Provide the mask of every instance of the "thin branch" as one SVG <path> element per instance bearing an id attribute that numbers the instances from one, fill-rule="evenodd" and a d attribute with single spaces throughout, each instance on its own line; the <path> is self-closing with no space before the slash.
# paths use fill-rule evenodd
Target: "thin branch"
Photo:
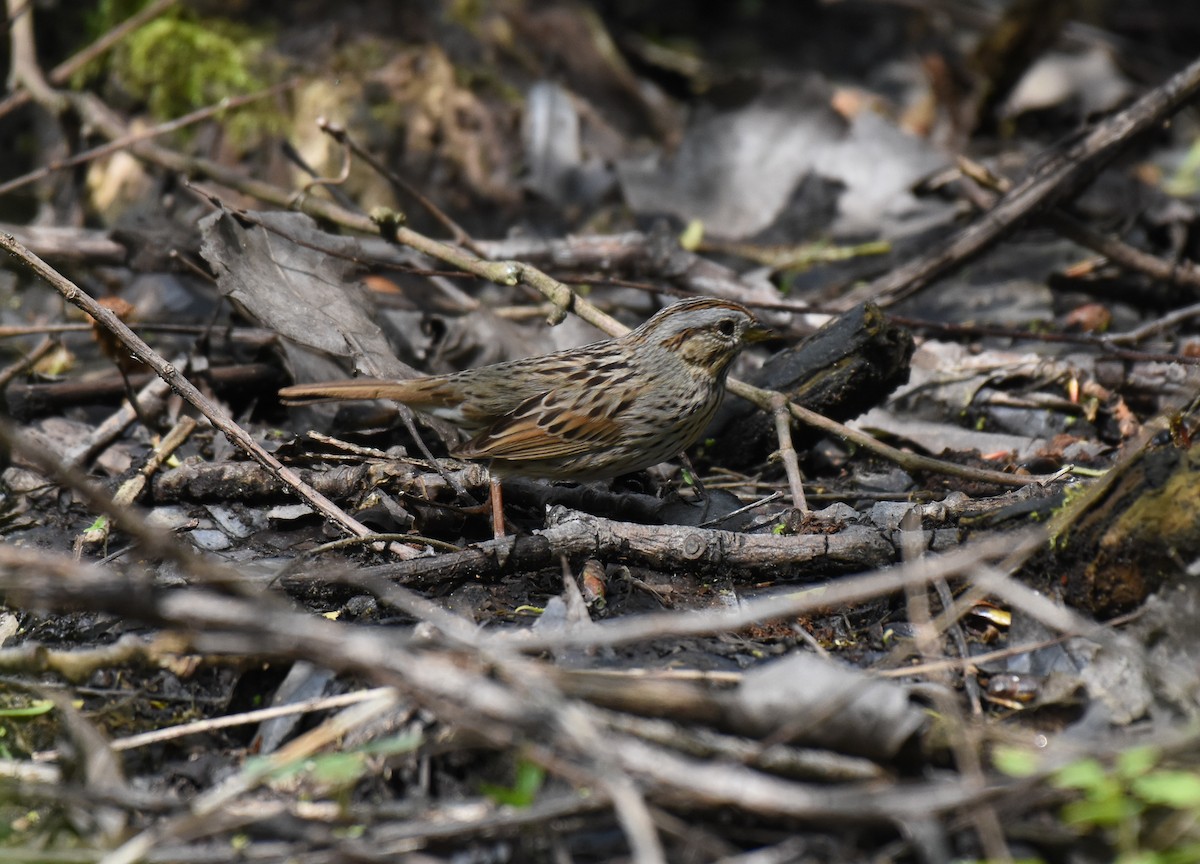
<path id="1" fill-rule="evenodd" d="M 199 109 L 174 120 L 146 129 L 133 132 L 96 147 L 81 152 L 64 159 L 55 160 L 0 185 L 0 195 L 4 195 L 59 171 L 98 159 L 142 141 L 148 140 L 173 132 L 209 118 L 223 111 L 232 110 L 294 88 L 298 82 L 294 80 L 275 85 L 251 94 L 223 99 L 218 103 Z"/>
<path id="2" fill-rule="evenodd" d="M 996 206 L 931 253 L 893 269 L 846 300 L 856 302 L 864 298 L 874 298 L 882 306 L 890 306 L 916 293 L 983 252 L 1014 231 L 1028 219 L 1076 193 L 1141 133 L 1147 131 L 1187 104 L 1200 89 L 1200 63 L 1198 59 L 1125 109 L 1094 125 L 1073 144 L 1054 153 L 998 202 Z"/>
<path id="3" fill-rule="evenodd" d="M 296 702 L 174 725 L 115 739 L 109 743 L 114 751 L 121 752 L 239 726 L 261 723 L 273 719 L 345 707 L 375 698 L 386 692 L 390 688 L 372 688 Z M 31 759 L 36 762 L 58 761 L 62 755 L 58 749 L 33 752 Z"/>
<path id="4" fill-rule="evenodd" d="M 797 455 L 792 441 L 789 415 L 786 398 L 781 394 L 772 399 L 772 413 L 774 418 L 776 433 L 779 443 L 779 453 L 787 474 L 794 507 L 803 513 L 808 512 Z"/>
<path id="5" fill-rule="evenodd" d="M 401 176 L 378 160 L 372 153 L 360 145 L 355 138 L 348 133 L 345 128 L 322 117 L 317 120 L 318 128 L 346 147 L 399 190 L 416 200 L 425 210 L 451 234 L 455 242 L 477 254 L 482 256 L 480 249 L 466 231 L 427 196 Z"/>
<path id="6" fill-rule="evenodd" d="M 12 380 L 34 366 L 40 360 L 51 352 L 60 343 L 48 337 L 42 340 L 27 354 L 0 371 L 0 392 L 9 386 Z M 90 325 L 80 325 L 88 329 Z"/>
<path id="7" fill-rule="evenodd" d="M 1140 272 L 1154 279 L 1187 287 L 1195 293 L 1200 292 L 1200 267 L 1191 261 L 1168 261 L 1145 252 L 1116 238 L 1097 231 L 1061 209 L 1052 209 L 1041 217 L 1050 227 L 1068 239 L 1103 256 L 1110 261 L 1135 272 Z M 960 156 L 959 163 L 961 174 L 984 187 L 976 192 L 977 203 L 992 207 L 995 202 L 985 189 L 1005 194 L 1012 190 L 1012 181 Z"/>

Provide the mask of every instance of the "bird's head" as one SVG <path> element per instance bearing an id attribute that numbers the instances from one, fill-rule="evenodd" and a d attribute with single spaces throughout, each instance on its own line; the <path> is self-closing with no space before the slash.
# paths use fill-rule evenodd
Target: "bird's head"
<path id="1" fill-rule="evenodd" d="M 715 298 L 701 297 L 681 301 L 662 310 L 627 336 L 631 341 L 661 346 L 690 366 L 715 377 L 723 376 L 733 360 L 745 345 L 770 338 L 771 332 L 761 325 L 746 308 L 734 302 Z"/>

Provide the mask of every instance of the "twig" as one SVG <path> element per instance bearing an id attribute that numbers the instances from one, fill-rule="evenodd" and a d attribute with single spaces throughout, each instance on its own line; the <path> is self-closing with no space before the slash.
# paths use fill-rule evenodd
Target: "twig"
<path id="1" fill-rule="evenodd" d="M 287 81 L 248 95 L 226 98 L 215 104 L 197 110 L 171 121 L 146 129 L 133 132 L 66 158 L 49 162 L 39 168 L 0 185 L 0 195 L 4 195 L 24 186 L 44 178 L 55 172 L 97 159 L 141 141 L 153 139 L 209 118 L 223 111 L 232 110 L 296 87 L 296 81 Z"/>
<path id="2" fill-rule="evenodd" d="M 1123 350 L 1114 346 L 1140 341 L 1171 324 L 1200 315 L 1200 304 L 1180 310 L 1180 317 L 1164 316 L 1165 325 L 1156 327 L 1157 322 L 1128 332 L 1105 335 L 1086 333 L 1046 332 L 1036 333 L 1013 327 L 973 324 L 961 324 L 918 319 L 889 313 L 888 319 L 897 324 L 927 332 L 944 334 L 956 338 L 991 336 L 1021 341 L 1075 344 L 1093 346 L 1103 351 L 1105 357 L 1139 363 L 1172 363 L 1180 365 L 1200 365 L 1200 358 L 1161 352 Z"/>
<path id="3" fill-rule="evenodd" d="M 114 240 L 106 230 L 44 225 L 20 225 L 0 222 L 0 231 L 11 233 L 37 254 L 47 259 L 114 264 L 120 264 L 126 261 L 129 252 L 126 246 Z"/>
<path id="4" fill-rule="evenodd" d="M 1110 261 L 1136 272 L 1140 272 L 1154 279 L 1191 288 L 1195 292 L 1200 291 L 1200 267 L 1191 261 L 1167 261 L 1143 251 L 1114 237 L 1107 236 L 1085 224 L 1061 209 L 1054 209 L 1045 213 L 1042 218 L 1053 229 L 1067 238 L 1100 254 Z M 963 175 L 987 188 L 1003 194 L 1011 191 L 1013 184 L 1008 178 L 1000 176 L 978 164 L 960 156 L 959 163 Z M 978 196 L 987 196 L 987 192 L 980 190 Z"/>
<path id="5" fill-rule="evenodd" d="M 424 209 L 452 235 L 454 241 L 478 255 L 482 254 L 472 238 L 462 227 L 423 193 L 396 172 L 382 163 L 369 151 L 364 148 L 340 125 L 321 117 L 317 121 L 318 128 L 346 147 L 401 191 L 417 201 Z"/>
<path id="6" fill-rule="evenodd" d="M 10 325 L 0 326 L 0 339 L 4 339 L 31 335 L 73 333 L 92 333 L 95 327 L 86 323 L 70 324 L 47 324 L 33 325 Z M 278 339 L 278 335 L 273 331 L 264 328 L 246 327 L 221 327 L 220 331 L 223 339 L 233 342 L 246 342 L 252 347 L 265 347 Z M 188 324 L 138 321 L 129 323 L 130 329 L 136 332 L 155 332 L 191 335 L 203 335 L 211 333 L 213 328 L 207 324 Z M 19 239 L 23 245 L 30 245 Z"/>
<path id="7" fill-rule="evenodd" d="M 14 647 L 0 649 L 0 670 L 7 672 L 20 672 L 30 675 L 55 674 L 70 682 L 84 682 L 100 669 L 143 663 L 159 664 L 159 652 L 156 646 L 133 634 L 125 634 L 114 643 L 81 650 L 62 650 L 31 642 Z M 0 560 L 0 567 L 8 563 Z"/>
<path id="8" fill-rule="evenodd" d="M 516 262 L 482 262 L 464 251 L 431 240 L 401 227 L 394 230 L 395 240 L 430 255 L 450 262 L 482 278 L 509 284 L 522 281 L 536 288 L 560 309 L 569 310 L 611 336 L 621 336 L 629 329 L 576 294 L 567 286 L 530 266 Z M 908 470 L 922 470 L 979 481 L 1011 486 L 1022 486 L 1034 482 L 1052 482 L 1058 475 L 1038 476 L 1019 476 L 961 466 L 916 454 L 910 454 L 884 444 L 870 436 L 831 420 L 793 403 L 788 403 L 789 410 L 797 420 L 848 440 L 900 465 Z M 769 413 L 774 409 L 773 400 L 782 394 L 754 387 L 731 377 L 727 383 L 728 391 L 742 397 Z"/>
<path id="9" fill-rule="evenodd" d="M 721 515 L 700 523 L 697 527 L 705 528 L 717 526 L 735 517 L 762 507 L 783 497 L 783 493 L 777 490 L 750 503 Z M 705 489 L 725 488 L 706 485 Z"/>
<path id="10" fill-rule="evenodd" d="M 931 699 L 942 720 L 942 726 L 957 766 L 969 786 L 982 791 L 986 784 L 979 755 L 980 751 L 977 728 L 967 723 L 957 699 L 951 696 L 949 689 L 933 688 Z M 916 648 L 923 661 L 928 664 L 941 657 L 942 632 L 935 626 L 931 613 L 928 594 L 929 584 L 906 587 L 905 593 L 909 622 L 913 626 Z M 968 814 L 982 845 L 987 851 L 990 860 L 1011 860 L 996 813 L 990 804 L 975 809 Z M 907 535 L 919 535 L 919 518 L 914 530 L 903 532 Z M 946 581 L 940 577 L 931 581 L 933 585 L 944 586 Z"/>
<path id="11" fill-rule="evenodd" d="M 76 467 L 89 465 L 93 459 L 120 437 L 129 426 L 143 414 L 154 416 L 160 412 L 170 391 L 169 385 L 164 379 L 151 377 L 138 392 L 130 393 L 131 385 L 125 388 L 126 398 L 113 413 L 69 448 L 63 456 L 67 464 Z"/>
<path id="12" fill-rule="evenodd" d="M 808 509 L 802 483 L 802 477 L 791 436 L 790 421 L 786 398 L 780 393 L 773 397 L 771 410 L 774 418 L 776 433 L 779 443 L 779 453 L 787 474 L 794 507 L 803 513 L 807 513 Z"/>
<path id="13" fill-rule="evenodd" d="M 328 746 L 347 733 L 365 725 L 396 706 L 399 694 L 389 688 L 383 688 L 370 700 L 349 706 L 317 727 L 289 742 L 273 754 L 251 765 L 243 766 L 242 770 L 192 799 L 184 815 L 159 821 L 101 858 L 99 864 L 133 864 L 145 857 L 154 846 L 170 838 L 198 830 L 202 832 L 206 824 L 219 822 L 217 815 L 235 800 L 265 781 L 274 772 Z"/>
<path id="14" fill-rule="evenodd" d="M 865 433 L 827 418 L 795 403 L 789 402 L 787 408 L 796 420 L 846 440 L 896 464 L 908 471 L 926 471 L 975 481 L 1007 486 L 1024 486 L 1033 483 L 1045 484 L 1062 478 L 1062 472 L 1052 475 L 1018 475 L 958 465 L 918 454 L 905 452 L 884 443 Z M 766 410 L 772 410 L 773 399 L 782 394 L 755 387 L 731 378 L 727 385 L 729 391 Z"/>
<path id="15" fill-rule="evenodd" d="M 136 502 L 141 496 L 151 476 L 157 472 L 165 461 L 188 439 L 197 426 L 197 422 L 193 418 L 185 416 L 180 420 L 151 452 L 140 469 L 121 485 L 113 496 L 113 506 L 123 510 Z M 104 543 L 106 549 L 112 526 L 110 522 L 105 522 L 103 526 L 97 529 L 89 529 L 77 537 L 75 545 L 76 558 L 80 557 L 84 545 Z"/>
<path id="16" fill-rule="evenodd" d="M 949 611 L 954 607 L 954 598 L 949 585 L 945 579 L 936 579 L 933 583 L 935 589 L 938 593 L 943 612 L 938 619 L 931 623 L 937 632 L 948 632 L 960 658 L 968 658 L 970 654 L 965 633 L 958 615 L 950 616 Z M 973 715 L 978 716 L 982 714 L 982 701 L 979 685 L 973 676 L 963 674 L 963 687 L 971 706 Z"/>
<path id="17" fill-rule="evenodd" d="M 248 711 L 180 724 L 111 740 L 110 745 L 114 751 L 122 752 L 200 734 L 206 734 L 223 729 L 258 723 L 277 718 L 345 707 L 375 698 L 385 692 L 389 688 L 373 688 Z M 60 750 L 45 750 L 32 753 L 31 759 L 36 762 L 57 761 L 61 756 Z"/>
<path id="18" fill-rule="evenodd" d="M 930 285 L 937 278 L 969 261 L 1015 230 L 1035 213 L 1075 194 L 1140 133 L 1148 130 L 1185 105 L 1200 88 L 1200 60 L 1196 60 L 1158 87 L 1148 92 L 1130 106 L 1095 125 L 1071 145 L 1054 153 L 1026 179 L 1019 183 L 990 211 L 929 254 L 894 269 L 844 300 L 855 303 L 866 297 L 876 299 L 881 306 L 890 306 Z"/>
<path id="19" fill-rule="evenodd" d="M 34 366 L 40 360 L 51 352 L 60 343 L 50 338 L 45 338 L 34 347 L 29 353 L 0 371 L 0 392 L 9 386 L 12 380 Z M 89 325 L 80 325 L 86 328 L 90 329 Z"/>
<path id="20" fill-rule="evenodd" d="M 1187 321 L 1200 316 L 1200 302 L 1173 311 L 1132 330 L 1121 333 L 1115 333 L 1100 337 L 1110 344 L 1135 344 L 1165 331 L 1170 328 Z"/>
<path id="21" fill-rule="evenodd" d="M 134 476 L 120 486 L 114 497 L 114 502 L 119 506 L 126 506 L 135 502 L 140 498 L 151 476 L 159 471 L 164 463 L 171 457 L 178 448 L 184 444 L 197 427 L 197 422 L 189 416 L 182 417 L 154 449 Z"/>
<path id="22" fill-rule="evenodd" d="M 291 145 L 287 144 L 284 151 L 297 165 L 310 174 L 310 179 L 301 189 L 306 193 L 315 188 L 320 187 L 327 189 L 344 206 L 355 206 L 351 198 L 340 187 L 344 185 L 349 178 L 353 163 L 351 158 L 352 154 L 349 148 L 343 147 L 343 158 L 342 167 L 336 175 L 330 176 L 323 176 L 316 172 Z"/>

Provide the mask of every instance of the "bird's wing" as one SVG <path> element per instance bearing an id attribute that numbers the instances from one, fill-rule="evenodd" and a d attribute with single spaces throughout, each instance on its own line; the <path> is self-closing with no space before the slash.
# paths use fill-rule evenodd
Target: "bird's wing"
<path id="1" fill-rule="evenodd" d="M 597 389 L 583 398 L 577 391 L 554 390 L 527 399 L 513 411 L 460 447 L 454 454 L 465 458 L 495 458 L 514 461 L 563 458 L 603 450 L 617 445 L 626 433 L 626 424 L 622 415 L 633 400 L 627 389 L 621 394 L 619 388 Z"/>

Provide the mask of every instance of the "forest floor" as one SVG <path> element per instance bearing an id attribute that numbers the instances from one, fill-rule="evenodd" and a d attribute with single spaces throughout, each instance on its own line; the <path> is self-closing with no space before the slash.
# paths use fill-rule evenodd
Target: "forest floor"
<path id="1" fill-rule="evenodd" d="M 1083 13 L 1065 0 L 975 6 L 868 2 L 772 4 L 475 3 L 242 4 L 220 13 L 210 4 L 30 4 L 9 0 L 9 88 L 0 104 L 0 329 L 5 417 L 0 422 L 0 859 L 49 862 L 360 861 L 533 862 L 1200 861 L 1200 590 L 1200 460 L 1191 449 L 1200 394 L 1200 128 L 1193 105 L 1200 83 L 1200 12 L 1169 3 L 1114 3 Z M 392 379 L 453 372 L 619 337 L 677 299 L 701 294 L 741 305 L 772 332 L 733 361 L 724 402 L 688 457 L 587 485 L 505 475 L 502 531 L 492 530 L 488 463 L 452 458 L 461 431 L 384 401 L 284 405 L 281 387 L 359 376 Z"/>

